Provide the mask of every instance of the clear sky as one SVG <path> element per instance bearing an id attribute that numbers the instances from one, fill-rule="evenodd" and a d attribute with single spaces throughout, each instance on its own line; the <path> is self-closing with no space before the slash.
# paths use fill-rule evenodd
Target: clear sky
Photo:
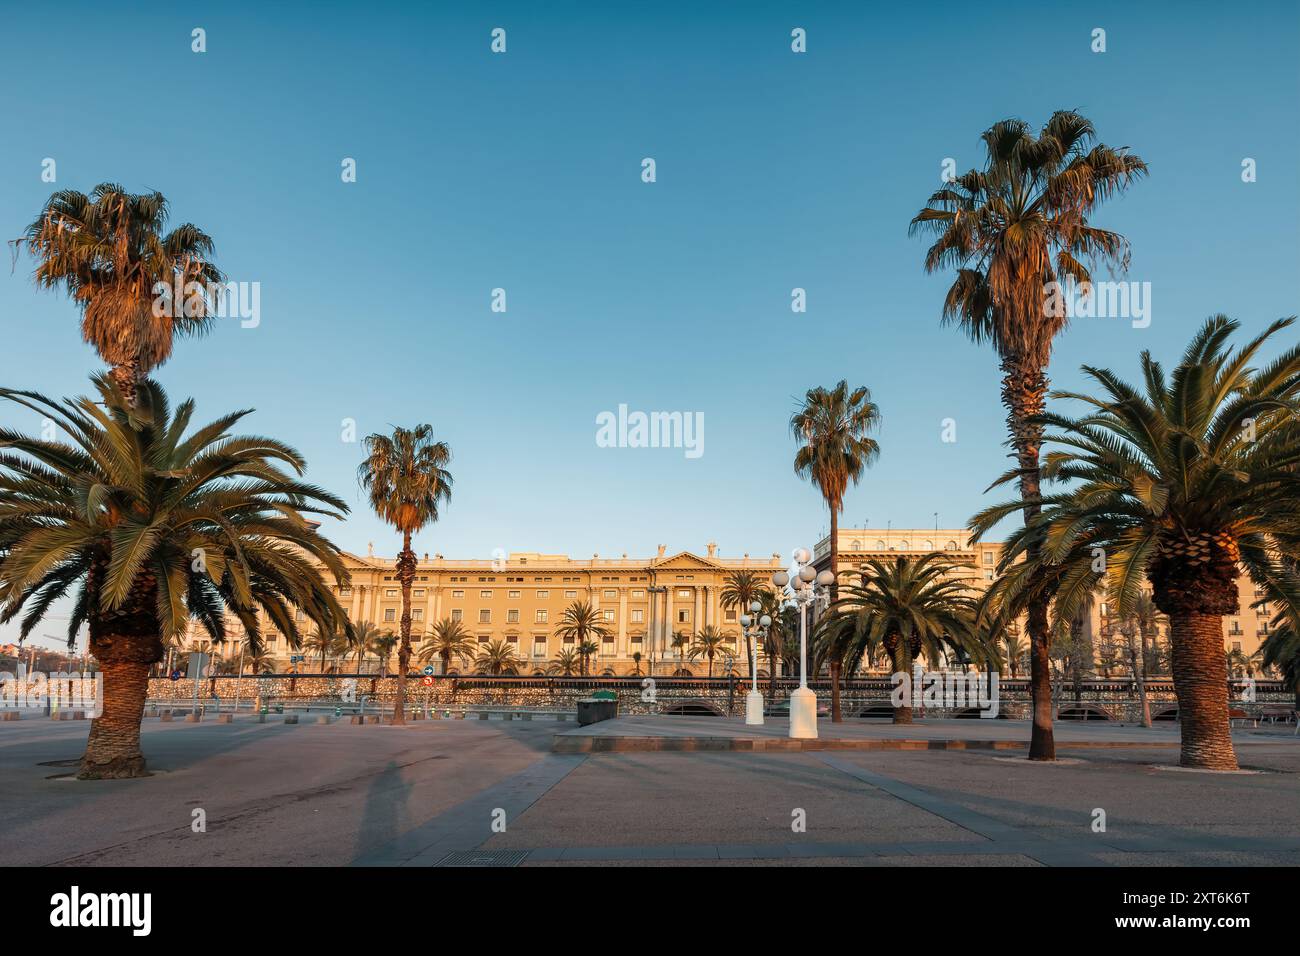
<path id="1" fill-rule="evenodd" d="M 341 441 L 341 420 L 356 419 L 358 434 L 425 421 L 453 448 L 454 495 L 441 521 L 417 539 L 417 550 L 486 559 L 496 549 L 608 556 L 683 550 L 762 555 L 811 544 L 828 524 L 818 493 L 793 475 L 787 421 L 799 394 L 842 378 L 869 386 L 883 413 L 880 461 L 846 498 L 845 524 L 957 527 L 989 500 L 982 489 L 1007 466 L 996 357 L 938 323 L 947 276 L 926 276 L 906 225 L 938 183 L 945 157 L 963 170 L 981 162 L 978 134 L 1005 116 L 1041 125 L 1054 109 L 1076 108 L 1092 119 L 1105 143 L 1131 147 L 1150 163 L 1150 177 L 1094 217 L 1132 240 L 1131 280 L 1152 283 L 1152 324 L 1140 330 L 1124 319 L 1078 319 L 1058 343 L 1053 381 L 1073 387 L 1082 361 L 1134 374 L 1139 349 L 1173 359 L 1205 315 L 1225 311 L 1253 330 L 1297 310 L 1300 254 L 1300 5 L 1118 2 L 957 4 L 697 3 L 295 3 L 6 5 L 0 51 L 6 74 L 0 157 L 0 228 L 16 238 L 56 187 L 88 191 L 103 180 L 167 195 L 176 221 L 195 221 L 216 239 L 218 264 L 236 281 L 261 283 L 261 323 L 253 329 L 228 320 L 204 340 L 184 341 L 158 375 L 174 396 L 193 395 L 205 420 L 235 407 L 256 408 L 247 429 L 289 440 L 309 458 L 309 476 L 354 502 L 353 518 L 327 530 L 347 550 L 393 555 L 396 538 L 366 511 L 354 477 L 361 446 Z M 80 338 L 75 307 L 63 296 L 35 290 L 26 258 L 0 273 L 4 385 L 81 393 L 99 360 Z M 703 414 L 705 452 L 597 447 L 596 416 L 619 408 Z M 0 421 L 36 430 L 40 422 L 0 407 Z M 792 288 L 807 289 L 807 314 L 791 313 Z M 506 29 L 506 54 L 490 52 L 492 28 Z M 490 311 L 492 289 L 506 289 L 507 313 Z M 793 28 L 807 30 L 807 53 L 791 52 Z M 191 52 L 193 28 L 206 29 L 207 53 Z M 343 158 L 357 160 L 357 182 L 341 182 Z M 1241 161 L 1256 160 L 1258 182 L 1242 183 Z M 641 182 L 643 158 L 656 160 L 657 182 Z M 941 441 L 942 419 L 956 420 L 957 442 Z M 56 160 L 57 183 L 41 181 L 43 159 Z M 1096 27 L 1106 30 L 1106 53 L 1091 52 Z"/>

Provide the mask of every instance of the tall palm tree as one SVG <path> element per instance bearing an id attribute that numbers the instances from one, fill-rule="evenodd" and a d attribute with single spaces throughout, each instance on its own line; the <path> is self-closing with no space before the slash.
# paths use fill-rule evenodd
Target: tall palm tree
<path id="1" fill-rule="evenodd" d="M 1088 219 L 1100 203 L 1125 189 L 1148 169 L 1137 155 L 1098 143 L 1092 122 L 1075 112 L 1055 112 L 1035 138 L 1028 124 L 1015 118 L 998 122 L 981 136 L 987 156 L 983 169 L 971 170 L 936 191 L 912 221 L 909 233 L 924 232 L 936 237 L 924 260 L 927 273 L 956 268 L 956 277 L 943 302 L 943 321 L 956 323 L 975 343 L 991 343 L 1003 370 L 1002 396 L 1015 455 L 1024 523 L 1032 523 L 1038 512 L 1042 426 L 1036 416 L 1045 408 L 1052 343 L 1066 325 L 1066 315 L 1048 314 L 1045 289 L 1054 281 L 1089 282 L 1097 262 L 1127 268 L 1128 244 L 1121 235 L 1093 226 Z M 1034 707 L 1030 759 L 1054 760 L 1049 663 L 1048 595 L 1039 593 L 1027 612 Z"/>
<path id="2" fill-rule="evenodd" d="M 708 677 L 713 677 L 713 663 L 716 656 L 724 650 L 726 646 L 734 642 L 735 637 L 733 633 L 723 631 L 712 625 L 707 625 L 696 633 L 689 647 L 689 656 L 692 661 L 704 656 L 708 661 Z"/>
<path id="3" fill-rule="evenodd" d="M 1044 511 L 1029 527 L 1012 533 L 1004 550 L 1004 561 L 1030 556 L 1031 543 L 1041 550 L 1025 564 L 1064 567 L 1081 548 L 1098 549 L 1106 556 L 1105 580 L 1115 615 L 1129 614 L 1148 580 L 1155 606 L 1167 616 L 1181 735 L 1180 762 L 1185 766 L 1233 770 L 1237 764 L 1229 730 L 1227 680 L 1221 617 L 1238 612 L 1238 566 L 1290 607 L 1300 606 L 1300 577 L 1295 572 L 1297 513 L 1296 473 L 1300 466 L 1300 347 L 1292 347 L 1257 370 L 1251 366 L 1264 343 L 1294 320 L 1276 321 L 1261 335 L 1234 350 L 1227 343 L 1239 324 L 1219 315 L 1206 321 L 1169 377 L 1147 351 L 1142 354 L 1143 387 L 1130 386 L 1109 370 L 1084 367 L 1100 394 L 1058 393 L 1053 397 L 1083 402 L 1090 411 L 1080 419 L 1045 413 L 1041 422 L 1058 430 L 1047 439 L 1062 448 L 1047 455 L 1043 477 L 1071 484 L 1064 492 L 1034 500 Z M 977 535 L 1017 509 L 1014 502 L 986 510 L 971 522 Z"/>
<path id="4" fill-rule="evenodd" d="M 561 638 L 565 642 L 574 644 L 581 659 L 581 675 L 586 676 L 588 665 L 588 658 L 599 648 L 596 642 L 602 640 L 612 634 L 612 630 L 604 625 L 603 617 L 590 601 L 574 601 L 565 610 L 561 620 L 554 631 L 554 635 Z"/>
<path id="5" fill-rule="evenodd" d="M 850 391 L 846 381 L 842 380 L 830 389 L 819 387 L 808 390 L 802 404 L 791 417 L 790 428 L 794 437 L 801 443 L 794 460 L 795 473 L 816 483 L 830 511 L 830 569 L 834 577 L 831 587 L 831 603 L 838 599 L 838 518 L 849 481 L 856 485 L 865 471 L 879 455 L 879 445 L 868 434 L 880 424 L 880 414 L 866 387 L 858 387 Z M 841 722 L 840 693 L 840 675 L 842 661 L 832 654 L 829 659 L 832 683 L 832 722 Z"/>
<path id="6" fill-rule="evenodd" d="M 446 443 L 434 441 L 430 425 L 420 424 L 411 429 L 395 427 L 391 435 L 371 434 L 363 441 L 367 456 L 358 469 L 359 481 L 368 494 L 374 512 L 402 535 L 402 546 L 396 562 L 396 575 L 400 585 L 402 605 L 396 698 L 392 723 L 402 726 L 405 722 L 406 684 L 411 655 L 411 591 L 417 567 L 415 554 L 411 547 L 412 536 L 439 519 L 439 506 L 449 500 L 453 479 L 446 467 L 452 456 Z"/>
<path id="7" fill-rule="evenodd" d="M 389 632 L 383 629 L 378 625 L 369 621 L 363 621 L 355 626 L 356 634 L 355 642 L 351 645 L 351 651 L 356 654 L 357 670 L 358 675 L 363 671 L 364 660 L 367 654 L 377 654 L 385 637 L 391 636 Z"/>
<path id="8" fill-rule="evenodd" d="M 198 335 L 211 328 L 213 304 L 206 294 L 208 285 L 224 283 L 225 277 L 210 261 L 215 248 L 209 235 L 188 222 L 164 234 L 170 208 L 161 193 L 131 194 L 118 184 L 102 183 L 88 195 L 70 189 L 56 192 L 14 245 L 27 250 L 37 262 L 33 277 L 40 288 L 63 288 L 82 310 L 82 336 L 110 367 L 112 377 L 129 404 L 133 404 L 137 382 L 169 358 L 176 335 Z M 184 308 L 159 310 L 159 286 L 172 291 L 178 284 L 183 291 L 193 282 L 202 286 L 204 295 L 186 295 Z"/>
<path id="9" fill-rule="evenodd" d="M 912 674 L 912 662 L 923 654 L 933 665 L 947 649 L 964 651 L 977 664 L 996 658 L 997 649 L 981 639 L 977 625 L 979 608 L 966 577 L 959 573 L 966 568 L 936 552 L 913 558 L 899 556 L 891 560 L 870 559 L 863 565 L 859 584 L 843 587 L 840 600 L 834 603 L 820 621 L 814 639 L 818 645 L 835 644 L 842 646 L 843 658 L 853 672 L 871 645 L 880 646 L 889 656 L 895 673 Z M 894 708 L 894 723 L 912 723 L 911 706 Z"/>
<path id="10" fill-rule="evenodd" d="M 103 712 L 92 724 L 79 775 L 84 778 L 141 776 L 147 771 L 139 736 L 149 668 L 195 617 L 214 641 L 225 641 L 225 613 L 236 616 L 254 650 L 262 646 L 263 618 L 297 648 L 302 642 L 292 609 L 299 608 L 320 631 L 349 628 L 343 609 L 322 577 L 322 566 L 340 584 L 349 580 L 336 547 L 318 533 L 313 514 L 341 518 L 348 508 L 340 499 L 300 479 L 306 463 L 295 450 L 271 438 L 233 435 L 229 429 L 249 413 L 233 412 L 200 429 L 188 430 L 195 404 L 185 400 L 172 415 L 163 389 L 150 379 L 139 382 L 134 407 L 108 375 L 94 378 L 99 401 L 86 398 L 56 402 L 36 393 L 0 389 L 0 397 L 54 421 L 67 440 L 47 441 L 0 428 L 0 622 L 22 615 L 21 634 L 29 634 L 55 601 L 67 594 L 75 596 L 67 632 L 71 643 L 83 623 L 89 626 L 89 649 L 103 671 Z"/>
<path id="11" fill-rule="evenodd" d="M 517 674 L 520 663 L 512 644 L 501 640 L 495 640 L 481 645 L 479 652 L 474 661 L 476 670 L 480 673 L 496 676 Z"/>
<path id="12" fill-rule="evenodd" d="M 740 614 L 750 614 L 750 606 L 758 597 L 759 592 L 764 590 L 759 574 L 751 570 L 741 570 L 728 573 L 724 579 L 724 585 L 719 596 L 723 609 L 738 609 Z M 755 667 L 756 650 L 751 637 L 747 636 L 746 641 L 747 658 L 752 672 Z"/>
<path id="13" fill-rule="evenodd" d="M 689 632 L 680 630 L 673 633 L 670 645 L 677 653 L 679 659 L 684 659 L 688 653 L 691 642 L 691 636 Z"/>
<path id="14" fill-rule="evenodd" d="M 370 639 L 368 644 L 370 652 L 374 654 L 380 664 L 380 675 L 386 678 L 388 665 L 399 639 L 387 629 L 376 634 Z"/>
<path id="15" fill-rule="evenodd" d="M 437 658 L 442 664 L 442 675 L 449 673 L 452 657 L 462 660 L 471 660 L 477 651 L 477 646 L 465 625 L 460 621 L 447 617 L 437 622 L 424 639 L 419 650 L 419 662 L 428 663 Z"/>

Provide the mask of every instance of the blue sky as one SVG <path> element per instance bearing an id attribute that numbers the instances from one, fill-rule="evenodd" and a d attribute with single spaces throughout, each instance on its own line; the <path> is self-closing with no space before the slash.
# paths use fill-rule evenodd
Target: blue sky
<path id="1" fill-rule="evenodd" d="M 417 550 L 488 558 L 494 549 L 611 556 L 683 550 L 762 555 L 811 544 L 828 522 L 817 492 L 793 476 L 786 423 L 798 394 L 842 377 L 870 387 L 883 415 L 880 461 L 848 496 L 844 523 L 958 526 L 988 501 L 982 490 L 1006 465 L 996 358 L 938 323 L 947 277 L 922 273 L 923 241 L 907 237 L 907 223 L 938 183 L 943 158 L 977 166 L 980 132 L 1008 115 L 1039 125 L 1057 108 L 1082 110 L 1109 145 L 1133 147 L 1152 174 L 1094 219 L 1132 241 L 1131 280 L 1152 282 L 1152 325 L 1140 330 L 1119 319 L 1078 320 L 1058 343 L 1052 379 L 1070 388 L 1083 361 L 1133 373 L 1142 347 L 1172 359 L 1206 315 L 1226 311 L 1252 331 L 1297 309 L 1300 8 L 1293 4 L 1035 3 L 981 6 L 935 3 L 868 9 L 862 4 L 262 4 L 17 7 L 7 11 L 0 51 L 8 76 L 0 167 L 0 228 L 13 239 L 56 187 L 88 190 L 102 180 L 165 193 L 176 221 L 195 221 L 216 239 L 218 264 L 235 280 L 261 283 L 261 325 L 249 330 L 227 320 L 207 339 L 183 342 L 158 375 L 174 396 L 194 395 L 202 418 L 250 406 L 249 430 L 288 439 L 309 458 L 311 478 L 354 501 L 354 517 L 329 531 L 348 550 L 393 554 L 395 537 L 366 512 L 354 478 L 361 447 L 340 441 L 341 420 L 355 418 L 359 434 L 426 421 L 453 447 L 456 489 L 442 520 L 418 538 Z M 67 298 L 33 288 L 27 259 L 0 273 L 5 385 L 79 394 L 98 365 Z M 705 451 L 597 448 L 595 416 L 623 403 L 634 409 L 704 413 Z M 808 313 L 791 314 L 791 288 L 807 289 Z M 792 28 L 807 29 L 808 53 L 790 52 Z M 35 430 L 40 423 L 4 408 L 0 420 Z M 507 30 L 507 53 L 489 52 L 492 28 Z M 208 53 L 191 53 L 192 28 L 206 29 Z M 491 289 L 506 289 L 508 312 L 490 312 Z M 357 159 L 357 183 L 340 181 L 342 158 Z M 1259 182 L 1241 182 L 1242 158 L 1256 159 Z M 57 185 L 40 181 L 45 157 L 57 160 Z M 642 158 L 656 159 L 657 183 L 641 182 Z M 1106 29 L 1107 53 L 1090 51 L 1093 28 Z M 956 419 L 957 442 L 941 442 L 942 419 Z"/>

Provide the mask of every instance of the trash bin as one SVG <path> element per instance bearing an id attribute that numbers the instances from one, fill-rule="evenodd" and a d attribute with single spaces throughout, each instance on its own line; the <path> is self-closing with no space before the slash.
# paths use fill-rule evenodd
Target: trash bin
<path id="1" fill-rule="evenodd" d="M 577 723 L 582 726 L 617 717 L 617 698 L 611 694 L 607 697 L 594 696 L 577 700 Z M 597 692 L 607 694 L 610 692 Z"/>

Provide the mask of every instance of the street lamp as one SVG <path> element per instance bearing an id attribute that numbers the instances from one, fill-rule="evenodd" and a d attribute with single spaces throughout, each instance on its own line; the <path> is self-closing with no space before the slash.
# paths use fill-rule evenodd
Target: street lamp
<path id="1" fill-rule="evenodd" d="M 799 548 L 792 554 L 799 568 L 793 579 L 784 570 L 773 574 L 772 582 L 779 589 L 785 589 L 787 596 L 798 606 L 800 626 L 800 686 L 790 696 L 790 738 L 817 739 L 816 695 L 807 687 L 807 633 L 806 608 L 816 600 L 829 597 L 829 590 L 835 579 L 834 575 L 829 569 L 818 573 L 811 563 L 812 555 L 807 549 Z"/>
<path id="2" fill-rule="evenodd" d="M 751 642 L 750 660 L 751 666 L 751 689 L 746 697 L 746 725 L 763 725 L 763 699 L 757 687 L 757 643 L 759 639 L 765 639 L 772 622 L 770 616 L 764 614 L 756 618 L 762 608 L 761 602 L 755 600 L 750 603 L 751 614 L 741 614 L 740 621 L 746 639 Z"/>

